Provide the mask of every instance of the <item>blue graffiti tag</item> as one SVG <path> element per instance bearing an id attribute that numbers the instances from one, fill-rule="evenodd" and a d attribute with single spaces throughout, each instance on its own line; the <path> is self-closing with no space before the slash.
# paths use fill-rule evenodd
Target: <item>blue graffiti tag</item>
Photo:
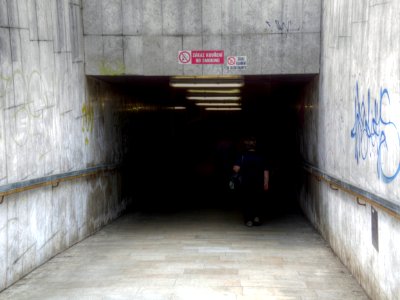
<path id="1" fill-rule="evenodd" d="M 386 170 L 390 167 L 384 163 L 389 163 L 389 158 L 398 157 L 400 152 L 400 135 L 398 130 L 396 124 L 386 117 L 384 115 L 382 110 L 384 105 L 390 106 L 390 97 L 388 89 L 381 89 L 379 99 L 374 99 L 372 104 L 370 91 L 368 88 L 367 100 L 363 96 L 361 100 L 360 98 L 358 81 L 356 84 L 356 94 L 354 99 L 355 115 L 355 122 L 351 132 L 351 138 L 355 139 L 355 158 L 358 164 L 360 159 L 365 160 L 369 157 L 371 157 L 373 152 L 376 151 L 377 157 L 377 173 L 379 178 L 386 183 L 390 183 L 397 177 L 400 172 L 400 161 L 396 162 L 391 171 Z"/>

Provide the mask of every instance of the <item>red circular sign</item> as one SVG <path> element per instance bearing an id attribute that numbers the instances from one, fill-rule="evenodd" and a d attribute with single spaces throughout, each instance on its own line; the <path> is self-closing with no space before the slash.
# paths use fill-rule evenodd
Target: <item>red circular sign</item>
<path id="1" fill-rule="evenodd" d="M 231 66 L 236 65 L 236 57 L 232 56 L 229 56 L 228 59 L 228 65 L 229 65 Z"/>
<path id="2" fill-rule="evenodd" d="M 191 53 L 187 51 L 181 51 L 179 54 L 178 58 L 180 63 L 185 64 L 186 64 L 190 63 L 191 59 Z"/>

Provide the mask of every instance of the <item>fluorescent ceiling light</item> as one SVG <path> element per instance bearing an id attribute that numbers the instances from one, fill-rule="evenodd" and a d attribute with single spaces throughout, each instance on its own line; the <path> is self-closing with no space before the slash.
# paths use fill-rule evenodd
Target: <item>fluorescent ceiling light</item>
<path id="1" fill-rule="evenodd" d="M 239 111 L 243 109 L 239 107 L 208 107 L 206 108 L 205 109 L 205 110 L 210 111 Z"/>
<path id="2" fill-rule="evenodd" d="M 182 106 L 174 106 L 176 107 L 172 107 L 172 109 L 177 110 L 186 110 L 186 107 Z"/>
<path id="3" fill-rule="evenodd" d="M 210 102 L 199 102 L 195 104 L 198 106 L 224 106 L 231 107 L 240 106 L 240 104 L 238 103 L 228 103 L 224 102 L 222 103 L 214 102 L 208 103 Z"/>
<path id="4" fill-rule="evenodd" d="M 197 80 L 214 79 L 231 80 L 238 79 L 242 79 L 242 76 L 240 75 L 200 75 L 198 76 L 173 76 L 172 79 L 179 80 Z"/>
<path id="5" fill-rule="evenodd" d="M 223 75 L 221 76 L 179 76 L 171 77 L 170 82 L 170 86 L 174 87 L 189 88 L 232 88 L 241 87 L 244 85 L 243 76 L 233 76 Z"/>
<path id="6" fill-rule="evenodd" d="M 197 89 L 191 89 L 193 90 L 189 90 L 186 92 L 193 94 L 240 94 L 240 89 L 233 89 L 219 90 L 211 89 L 207 90 Z"/>
<path id="7" fill-rule="evenodd" d="M 170 85 L 173 87 L 180 88 L 178 87 L 187 88 L 227 88 L 242 87 L 245 85 L 242 83 L 171 83 Z"/>
<path id="8" fill-rule="evenodd" d="M 186 98 L 189 100 L 194 100 L 207 101 L 211 100 L 224 101 L 237 101 L 241 99 L 241 97 L 237 96 L 214 96 L 216 97 L 210 96 L 212 97 L 206 96 L 190 96 Z"/>

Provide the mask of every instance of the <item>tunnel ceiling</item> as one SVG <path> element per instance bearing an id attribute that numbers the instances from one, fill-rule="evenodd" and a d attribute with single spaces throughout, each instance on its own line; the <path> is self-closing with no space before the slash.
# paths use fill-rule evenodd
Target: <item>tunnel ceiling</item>
<path id="1" fill-rule="evenodd" d="M 189 95 L 189 88 L 181 88 L 173 87 L 169 84 L 175 77 L 161 76 L 96 76 L 97 79 L 107 82 L 119 91 L 125 95 L 126 103 L 125 109 L 133 108 L 133 110 L 150 108 L 151 112 L 166 109 L 202 109 L 202 107 L 196 107 L 195 102 L 187 99 Z M 277 105 L 289 105 L 297 99 L 289 95 L 306 84 L 316 75 L 278 75 L 274 76 L 249 76 L 239 77 L 243 82 L 243 86 L 235 88 L 238 92 L 231 96 L 240 96 L 240 107 L 244 109 L 257 110 L 260 105 L 272 108 Z M 207 77 L 205 78 L 218 80 L 223 77 Z M 213 95 L 219 96 L 217 93 Z"/>

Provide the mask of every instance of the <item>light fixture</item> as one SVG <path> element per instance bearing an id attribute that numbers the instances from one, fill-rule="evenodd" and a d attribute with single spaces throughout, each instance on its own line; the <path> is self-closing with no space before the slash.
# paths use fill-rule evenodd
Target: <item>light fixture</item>
<path id="1" fill-rule="evenodd" d="M 242 83 L 172 83 L 170 84 L 172 87 L 179 88 L 226 88 L 243 87 L 244 84 Z"/>
<path id="2" fill-rule="evenodd" d="M 171 77 L 170 82 L 170 87 L 181 88 L 235 88 L 244 86 L 244 82 L 242 76 L 234 76 L 222 75 L 220 76 L 179 76 Z"/>
<path id="3" fill-rule="evenodd" d="M 173 76 L 172 79 L 175 80 L 215 80 L 213 79 L 222 80 L 233 80 L 242 79 L 242 76 L 238 75 L 202 75 L 192 76 L 188 76 L 182 75 L 184 76 Z"/>
<path id="4" fill-rule="evenodd" d="M 223 107 L 236 107 L 241 105 L 238 103 L 231 103 L 221 102 L 223 103 L 215 102 L 199 102 L 195 104 L 198 106 L 206 106 Z"/>
<path id="5" fill-rule="evenodd" d="M 200 89 L 191 89 L 187 91 L 187 92 L 191 94 L 240 94 L 240 89 L 227 89 L 223 90 L 215 89 L 206 89 L 208 90 Z"/>
<path id="6" fill-rule="evenodd" d="M 239 107 L 208 107 L 206 108 L 205 109 L 205 110 L 210 111 L 240 111 L 243 109 Z"/>
<path id="7" fill-rule="evenodd" d="M 237 96 L 191 96 L 187 97 L 188 100 L 192 100 L 207 101 L 215 100 L 218 101 L 239 101 L 241 98 Z"/>

